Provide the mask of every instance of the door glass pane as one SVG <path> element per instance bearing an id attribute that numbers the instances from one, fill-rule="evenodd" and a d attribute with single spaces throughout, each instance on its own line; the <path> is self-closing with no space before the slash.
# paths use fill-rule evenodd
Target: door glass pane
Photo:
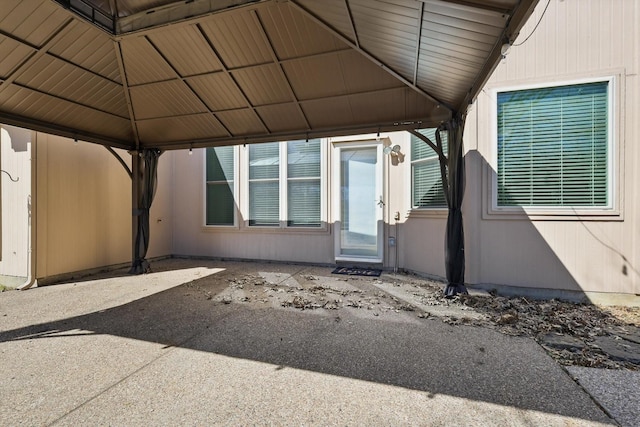
<path id="1" fill-rule="evenodd" d="M 362 148 L 341 149 L 340 169 L 341 177 L 341 226 L 340 245 L 341 255 L 347 255 L 369 257 L 374 257 L 378 255 L 377 217 L 377 200 L 379 196 L 376 189 L 377 147 L 360 147 Z"/>

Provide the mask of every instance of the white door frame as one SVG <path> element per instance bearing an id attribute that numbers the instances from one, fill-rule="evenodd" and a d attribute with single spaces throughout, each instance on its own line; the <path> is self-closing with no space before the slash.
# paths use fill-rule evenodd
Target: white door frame
<path id="1" fill-rule="evenodd" d="M 376 139 L 345 142 L 337 141 L 332 143 L 334 153 L 333 160 L 333 185 L 332 198 L 334 226 L 335 235 L 334 240 L 334 255 L 336 261 L 371 263 L 382 263 L 384 255 L 383 249 L 384 231 L 384 204 L 386 201 L 384 193 L 383 178 L 384 169 L 383 154 L 383 144 Z M 341 185 L 341 154 L 343 149 L 362 148 L 371 148 L 376 147 L 377 158 L 375 176 L 375 186 L 378 199 L 384 203 L 380 205 L 376 204 L 377 242 L 377 252 L 375 256 L 367 256 L 345 255 L 341 254 L 341 212 L 342 208 Z"/>

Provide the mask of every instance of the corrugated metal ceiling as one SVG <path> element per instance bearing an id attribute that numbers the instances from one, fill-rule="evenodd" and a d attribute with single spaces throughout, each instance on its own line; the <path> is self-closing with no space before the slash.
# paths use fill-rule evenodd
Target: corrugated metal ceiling
<path id="1" fill-rule="evenodd" d="M 464 112 L 497 63 L 503 41 L 513 40 L 538 1 L 534 0 L 457 1 L 449 0 L 200 0 L 174 2 L 163 0 L 4 0 L 0 16 L 0 121 L 122 148 L 160 147 L 166 149 L 305 138 L 353 133 L 384 131 L 437 125 L 455 112 Z"/>

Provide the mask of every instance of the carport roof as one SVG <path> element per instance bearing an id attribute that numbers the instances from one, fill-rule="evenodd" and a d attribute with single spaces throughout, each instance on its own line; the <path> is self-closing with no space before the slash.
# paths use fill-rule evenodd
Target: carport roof
<path id="1" fill-rule="evenodd" d="M 154 148 L 171 149 L 318 137 L 436 126 L 457 112 L 464 112 L 500 60 L 502 44 L 514 40 L 538 0 L 186 0 L 3 0 L 0 15 L 0 122 L 126 149 Z"/>

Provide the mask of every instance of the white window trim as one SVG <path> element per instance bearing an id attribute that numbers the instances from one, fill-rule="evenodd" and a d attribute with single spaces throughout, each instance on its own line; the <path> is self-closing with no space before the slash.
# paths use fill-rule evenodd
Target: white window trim
<path id="1" fill-rule="evenodd" d="M 249 231 L 301 233 L 305 234 L 318 232 L 325 233 L 328 231 L 327 208 L 328 191 L 327 190 L 327 147 L 328 143 L 326 138 L 322 138 L 320 145 L 320 192 L 321 196 L 320 207 L 320 221 L 321 225 L 319 227 L 309 226 L 288 226 L 288 196 L 287 187 L 288 183 L 287 174 L 287 141 L 279 141 L 279 157 L 280 161 L 279 170 L 279 226 L 271 226 L 249 225 L 250 202 L 249 197 L 249 148 L 247 145 L 243 146 L 242 155 L 237 164 L 242 163 L 241 174 L 242 187 L 241 194 L 241 212 L 243 216 L 243 228 Z"/>
<path id="2" fill-rule="evenodd" d="M 412 158 L 411 139 L 411 135 L 409 132 L 405 132 L 406 136 L 406 145 L 408 148 L 406 157 L 408 160 L 409 167 L 405 170 L 405 188 L 407 188 L 409 193 L 407 199 L 406 211 L 407 213 L 406 218 L 435 218 L 446 219 L 448 215 L 448 207 L 413 207 L 413 166 L 414 162 Z M 422 159 L 418 161 L 431 159 L 431 157 L 427 159 Z"/>
<path id="3" fill-rule="evenodd" d="M 622 109 L 624 105 L 624 73 L 622 69 L 603 75 L 591 75 L 550 81 L 524 82 L 520 84 L 490 87 L 486 91 L 489 97 L 489 114 L 490 131 L 488 164 L 483 165 L 487 192 L 483 199 L 485 206 L 483 210 L 483 219 L 519 219 L 526 218 L 533 220 L 623 220 L 622 208 L 623 204 L 623 145 L 620 138 L 624 133 L 622 119 Z M 609 201 L 607 207 L 547 207 L 543 206 L 533 207 L 501 207 L 497 205 L 497 158 L 498 154 L 497 145 L 497 93 L 519 90 L 545 88 L 589 83 L 604 82 L 609 82 L 608 105 L 609 113 L 608 124 L 608 133 L 609 151 L 608 166 L 609 174 L 608 193 Z"/>
<path id="4" fill-rule="evenodd" d="M 202 220 L 203 228 L 208 230 L 213 229 L 239 229 L 238 215 L 239 211 L 238 206 L 240 184 L 239 153 L 239 146 L 233 146 L 234 164 L 234 179 L 233 188 L 235 204 L 234 205 L 234 223 L 227 225 L 218 224 L 212 225 L 207 224 L 207 218 L 206 214 L 207 204 L 207 189 L 208 181 L 206 180 L 207 174 L 207 161 L 206 148 L 200 149 L 202 153 L 203 175 L 204 175 L 202 193 L 203 197 L 202 210 Z M 191 150 L 194 152 L 197 150 Z"/>

